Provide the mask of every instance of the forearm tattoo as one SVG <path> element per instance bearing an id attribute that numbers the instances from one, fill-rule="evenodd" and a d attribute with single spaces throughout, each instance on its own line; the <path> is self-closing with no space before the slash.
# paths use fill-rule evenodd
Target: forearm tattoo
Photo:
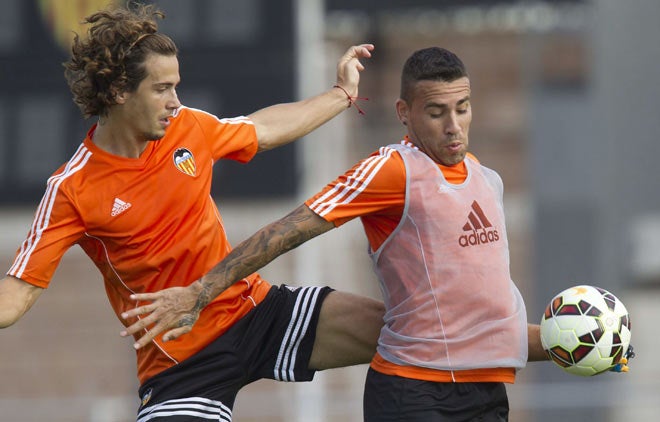
<path id="1" fill-rule="evenodd" d="M 235 282 L 255 272 L 272 261 L 280 255 L 293 249 L 310 239 L 323 233 L 334 227 L 332 223 L 327 222 L 315 214 L 305 206 L 301 206 L 283 218 L 266 226 L 249 238 L 241 243 L 217 265 L 212 269 L 202 281 L 202 287 L 195 308 L 198 312 L 212 300 Z"/>

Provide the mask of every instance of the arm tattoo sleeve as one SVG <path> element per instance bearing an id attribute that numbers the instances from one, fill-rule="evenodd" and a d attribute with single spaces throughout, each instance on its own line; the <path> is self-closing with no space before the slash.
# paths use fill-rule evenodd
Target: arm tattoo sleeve
<path id="1" fill-rule="evenodd" d="M 266 226 L 241 243 L 231 252 L 202 279 L 196 308 L 200 310 L 213 299 L 237 281 L 253 273 L 266 265 L 279 256 L 293 249 L 307 241 L 333 228 L 334 224 L 325 220 L 314 213 L 307 206 L 302 205 L 283 218 Z"/>

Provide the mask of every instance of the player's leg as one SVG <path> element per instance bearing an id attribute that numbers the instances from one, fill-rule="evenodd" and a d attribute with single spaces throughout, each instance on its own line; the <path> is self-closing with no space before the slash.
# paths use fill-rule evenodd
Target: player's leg
<path id="1" fill-rule="evenodd" d="M 271 291 L 266 299 L 257 306 L 250 331 L 256 333 L 260 341 L 256 343 L 250 339 L 245 339 L 244 342 L 255 344 L 242 348 L 246 350 L 246 358 L 249 362 L 246 384 L 262 378 L 273 379 L 279 381 L 292 382 L 309 381 L 313 379 L 316 370 L 309 366 L 315 339 L 322 306 L 326 298 L 332 294 L 332 289 L 328 287 L 294 287 L 282 285 Z"/>
<path id="2" fill-rule="evenodd" d="M 255 317 L 255 321 L 263 321 L 259 324 L 261 330 L 267 330 L 266 338 L 259 346 L 259 357 L 251 359 L 249 382 L 262 378 L 268 378 L 280 381 L 310 381 L 318 370 L 368 363 L 374 355 L 384 312 L 384 305 L 376 300 L 352 294 L 335 291 L 327 287 L 288 287 L 283 285 L 278 288 L 272 299 L 262 302 L 256 309 L 265 316 Z"/>
<path id="3" fill-rule="evenodd" d="M 383 322 L 384 306 L 382 302 L 374 299 L 344 292 L 332 291 L 324 300 L 321 308 L 313 350 L 309 363 L 311 369 L 319 370 L 360 364 L 369 363 L 375 353 L 377 342 Z"/>

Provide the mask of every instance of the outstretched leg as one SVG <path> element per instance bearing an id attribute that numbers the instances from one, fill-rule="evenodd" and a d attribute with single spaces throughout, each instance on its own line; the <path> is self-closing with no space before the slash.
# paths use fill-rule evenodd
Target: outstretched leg
<path id="1" fill-rule="evenodd" d="M 309 364 L 310 369 L 320 370 L 369 363 L 375 353 L 378 339 L 383 322 L 383 317 L 385 310 L 382 302 L 371 298 L 344 292 L 332 291 L 325 300 L 322 305 L 313 349 Z"/>

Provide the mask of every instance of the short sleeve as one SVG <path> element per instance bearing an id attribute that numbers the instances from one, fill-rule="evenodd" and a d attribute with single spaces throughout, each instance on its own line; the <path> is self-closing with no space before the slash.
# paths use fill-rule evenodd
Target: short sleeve
<path id="1" fill-rule="evenodd" d="M 385 217 L 390 216 L 399 220 L 405 201 L 405 166 L 401 157 L 393 148 L 383 147 L 365 159 L 359 162 L 349 170 L 326 186 L 319 192 L 304 203 L 316 214 L 338 226 L 355 218 L 376 215 Z"/>
<path id="2" fill-rule="evenodd" d="M 46 192 L 40 203 L 26 238 L 17 251 L 15 259 L 7 274 L 15 277 L 41 288 L 47 287 L 64 253 L 74 244 L 78 241 L 85 231 L 83 225 L 70 201 L 62 193 L 58 193 L 51 179 Z"/>
<path id="3" fill-rule="evenodd" d="M 211 148 L 214 160 L 225 159 L 234 160 L 243 163 L 250 161 L 255 155 L 258 149 L 258 142 L 256 134 L 256 130 L 252 121 L 247 116 L 241 116 L 230 118 L 220 118 L 207 112 L 200 110 L 185 108 L 180 111 L 192 113 L 200 126 Z"/>

